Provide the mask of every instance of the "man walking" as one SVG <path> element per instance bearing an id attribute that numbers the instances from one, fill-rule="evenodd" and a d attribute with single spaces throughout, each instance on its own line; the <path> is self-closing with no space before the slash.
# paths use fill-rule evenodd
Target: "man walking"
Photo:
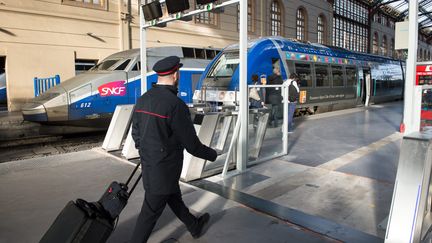
<path id="1" fill-rule="evenodd" d="M 299 94 L 299 85 L 298 87 L 299 78 L 297 74 L 296 73 L 292 73 L 291 75 L 290 73 L 289 79 L 285 82 L 287 82 L 289 88 L 288 89 L 289 93 L 288 98 L 288 109 L 289 107 L 288 114 L 288 131 L 291 132 L 293 131 L 293 119 Z"/>
<path id="2" fill-rule="evenodd" d="M 183 163 L 183 150 L 185 149 L 194 156 L 214 162 L 217 156 L 216 151 L 202 144 L 197 137 L 190 115 L 188 107 L 177 95 L 177 87 L 180 73 L 179 69 L 182 65 L 178 56 L 171 56 L 158 61 L 152 69 L 158 74 L 158 82 L 154 87 L 139 98 L 134 110 L 132 136 L 141 158 L 143 181 L 145 192 L 145 196 L 141 211 L 138 217 L 131 242 L 136 243 L 142 243 L 147 241 L 157 221 L 167 204 L 178 218 L 185 224 L 188 230 L 194 238 L 199 238 L 210 217 L 207 212 L 198 218 L 191 214 L 183 202 L 179 184 L 179 180 Z"/>
<path id="3" fill-rule="evenodd" d="M 269 124 L 270 126 L 273 122 L 273 127 L 278 127 L 278 120 L 280 116 L 279 114 L 281 109 L 282 100 L 282 96 L 280 88 L 266 88 L 267 97 L 265 101 L 271 104 L 271 111 L 269 119 Z M 273 70 L 273 74 L 268 77 L 268 84 L 271 85 L 282 85 L 283 81 L 281 75 L 280 68 L 278 65 L 274 64 Z"/>

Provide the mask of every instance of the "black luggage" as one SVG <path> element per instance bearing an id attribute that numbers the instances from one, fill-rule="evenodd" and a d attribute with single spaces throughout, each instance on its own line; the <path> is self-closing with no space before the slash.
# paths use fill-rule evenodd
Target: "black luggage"
<path id="1" fill-rule="evenodd" d="M 115 228 L 116 220 L 126 205 L 129 197 L 135 188 L 141 177 L 141 173 L 128 193 L 128 185 L 140 165 L 138 164 L 125 184 L 116 182 L 112 182 L 99 201 L 95 202 L 88 202 L 82 199 L 78 199 L 75 201 L 70 201 L 60 213 L 40 241 L 40 243 L 102 243 L 106 241 Z"/>

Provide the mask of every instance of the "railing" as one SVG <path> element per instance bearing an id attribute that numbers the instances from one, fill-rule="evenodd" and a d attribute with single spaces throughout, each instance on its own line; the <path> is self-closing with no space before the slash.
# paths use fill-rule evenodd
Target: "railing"
<path id="1" fill-rule="evenodd" d="M 40 95 L 52 87 L 58 85 L 60 82 L 60 76 L 58 75 L 53 76 L 55 77 L 43 78 L 39 78 L 35 77 L 34 80 L 34 91 L 35 97 L 39 96 Z"/>

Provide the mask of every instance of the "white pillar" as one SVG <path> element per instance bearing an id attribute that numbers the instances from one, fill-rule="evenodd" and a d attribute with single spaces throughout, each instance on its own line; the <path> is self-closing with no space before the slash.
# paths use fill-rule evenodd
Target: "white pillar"
<path id="1" fill-rule="evenodd" d="M 237 171 L 245 171 L 248 158 L 248 92 L 247 79 L 248 81 L 247 72 L 247 33 L 247 0 L 239 0 L 240 26 L 240 31 L 239 50 L 240 62 L 239 69 L 240 73 L 239 78 L 240 100 L 239 109 L 240 119 L 240 130 L 238 142 L 237 165 L 236 164 Z"/>
<path id="2" fill-rule="evenodd" d="M 144 94 L 147 90 L 147 59 L 146 54 L 147 56 L 146 45 L 146 32 L 147 30 L 143 27 L 145 23 L 144 14 L 142 8 L 142 6 L 140 6 L 140 49 L 141 69 L 141 94 Z"/>
<path id="3" fill-rule="evenodd" d="M 414 119 L 414 115 L 421 115 L 419 114 L 414 114 L 415 107 L 413 107 L 416 102 L 414 102 L 415 94 L 414 96 L 415 76 L 417 59 L 418 37 L 418 0 L 409 0 L 409 30 L 408 49 L 408 53 L 406 73 L 404 101 L 404 107 L 403 122 L 405 125 L 405 133 L 407 134 L 415 131 L 415 127 L 419 126 L 414 125 L 414 121 L 418 119 Z"/>

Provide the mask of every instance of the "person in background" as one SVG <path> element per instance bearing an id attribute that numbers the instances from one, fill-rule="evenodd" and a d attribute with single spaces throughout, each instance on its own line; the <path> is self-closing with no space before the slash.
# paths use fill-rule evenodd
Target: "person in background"
<path id="1" fill-rule="evenodd" d="M 264 105 L 264 89 L 253 87 L 254 88 L 250 88 L 249 95 L 250 108 L 262 108 Z M 262 84 L 259 82 L 259 76 L 255 74 L 253 74 L 252 77 L 252 84 L 254 85 L 258 85 Z"/>
<path id="2" fill-rule="evenodd" d="M 289 91 L 288 98 L 288 131 L 292 133 L 294 123 L 293 122 L 293 118 L 297 103 L 299 95 L 299 87 L 298 83 L 299 81 L 299 77 L 296 73 L 292 73 L 291 75 L 290 73 L 289 79 L 286 81 L 288 86 L 288 93 Z"/>
<path id="3" fill-rule="evenodd" d="M 266 102 L 271 105 L 271 111 L 269 119 L 269 125 L 273 124 L 273 128 L 278 126 L 278 119 L 280 116 L 281 107 L 282 101 L 282 96 L 280 88 L 266 88 L 267 97 L 266 98 Z M 282 85 L 283 81 L 281 76 L 280 67 L 276 65 L 274 65 L 273 70 L 273 74 L 271 74 L 268 78 L 268 85 Z"/>
<path id="4" fill-rule="evenodd" d="M 183 202 L 179 184 L 179 180 L 182 170 L 184 149 L 194 156 L 207 160 L 214 161 L 217 157 L 217 152 L 211 148 L 202 144 L 196 134 L 187 105 L 177 96 L 177 87 L 180 76 L 179 69 L 182 65 L 178 56 L 171 56 L 157 61 L 153 68 L 159 77 L 156 85 L 140 97 L 135 105 L 132 126 L 132 136 L 140 155 L 145 196 L 141 211 L 138 217 L 131 241 L 133 243 L 142 243 L 147 241 L 157 221 L 167 204 L 178 218 L 183 222 L 193 238 L 199 238 L 203 233 L 204 226 L 209 222 L 210 214 L 204 213 L 199 218 L 191 214 Z"/>

